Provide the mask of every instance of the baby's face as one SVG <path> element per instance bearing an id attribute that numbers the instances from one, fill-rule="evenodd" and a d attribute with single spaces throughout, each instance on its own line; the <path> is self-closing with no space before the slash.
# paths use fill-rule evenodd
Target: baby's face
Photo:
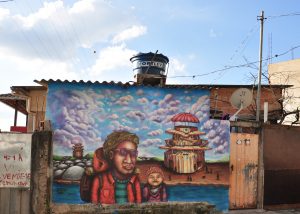
<path id="1" fill-rule="evenodd" d="M 160 185 L 162 183 L 163 179 L 163 178 L 160 173 L 151 173 L 148 177 L 148 182 L 151 186 L 155 186 L 155 187 Z"/>

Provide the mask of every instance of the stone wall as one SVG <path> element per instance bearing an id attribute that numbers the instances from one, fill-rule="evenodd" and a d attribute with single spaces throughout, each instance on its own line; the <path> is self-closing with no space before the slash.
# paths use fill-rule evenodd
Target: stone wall
<path id="1" fill-rule="evenodd" d="M 106 213 L 121 214 L 137 214 L 141 213 L 146 214 L 184 214 L 182 213 L 191 214 L 216 214 L 222 212 L 215 210 L 214 206 L 204 202 L 187 202 L 189 203 L 181 202 L 171 202 L 167 203 L 154 203 L 125 205 L 103 206 L 99 206 L 91 204 L 85 205 L 52 205 L 52 213 L 69 214 L 82 214 L 99 213 L 103 213 L 108 214 Z"/>

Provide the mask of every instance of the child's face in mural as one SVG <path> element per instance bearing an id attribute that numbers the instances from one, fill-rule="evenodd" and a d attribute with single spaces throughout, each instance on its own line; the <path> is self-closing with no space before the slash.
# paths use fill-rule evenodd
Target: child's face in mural
<path id="1" fill-rule="evenodd" d="M 115 150 L 110 153 L 110 157 L 112 161 L 113 167 L 114 173 L 115 171 L 116 176 L 120 178 L 124 176 L 128 176 L 132 174 L 135 168 L 136 161 L 138 153 L 137 152 L 137 148 L 135 144 L 129 141 L 125 141 L 120 144 L 119 144 Z"/>
<path id="2" fill-rule="evenodd" d="M 156 173 L 151 173 L 148 177 L 148 182 L 150 185 L 155 187 L 160 185 L 162 183 L 163 179 L 160 173 L 158 173 L 154 172 Z"/>

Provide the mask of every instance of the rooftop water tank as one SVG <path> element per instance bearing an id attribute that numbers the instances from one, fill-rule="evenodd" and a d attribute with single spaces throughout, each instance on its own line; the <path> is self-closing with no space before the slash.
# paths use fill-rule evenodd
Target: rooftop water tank
<path id="1" fill-rule="evenodd" d="M 135 75 L 138 74 L 146 74 L 162 76 L 161 75 L 165 76 L 167 65 L 169 61 L 168 57 L 164 56 L 165 55 L 150 52 L 148 53 L 139 53 L 131 58 L 130 59 L 130 60 L 133 64 L 133 68 Z"/>

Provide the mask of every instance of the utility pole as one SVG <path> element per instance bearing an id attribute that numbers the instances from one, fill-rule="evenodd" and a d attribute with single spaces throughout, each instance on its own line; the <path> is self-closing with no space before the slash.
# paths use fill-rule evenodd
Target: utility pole
<path id="1" fill-rule="evenodd" d="M 261 89 L 261 85 L 262 67 L 262 60 L 263 42 L 263 30 L 264 16 L 264 11 L 261 11 L 261 16 L 257 16 L 257 20 L 260 20 L 260 40 L 259 57 L 259 67 L 258 78 L 257 95 L 256 104 L 257 108 L 256 113 L 256 121 L 259 121 L 260 119 L 260 107 Z"/>

